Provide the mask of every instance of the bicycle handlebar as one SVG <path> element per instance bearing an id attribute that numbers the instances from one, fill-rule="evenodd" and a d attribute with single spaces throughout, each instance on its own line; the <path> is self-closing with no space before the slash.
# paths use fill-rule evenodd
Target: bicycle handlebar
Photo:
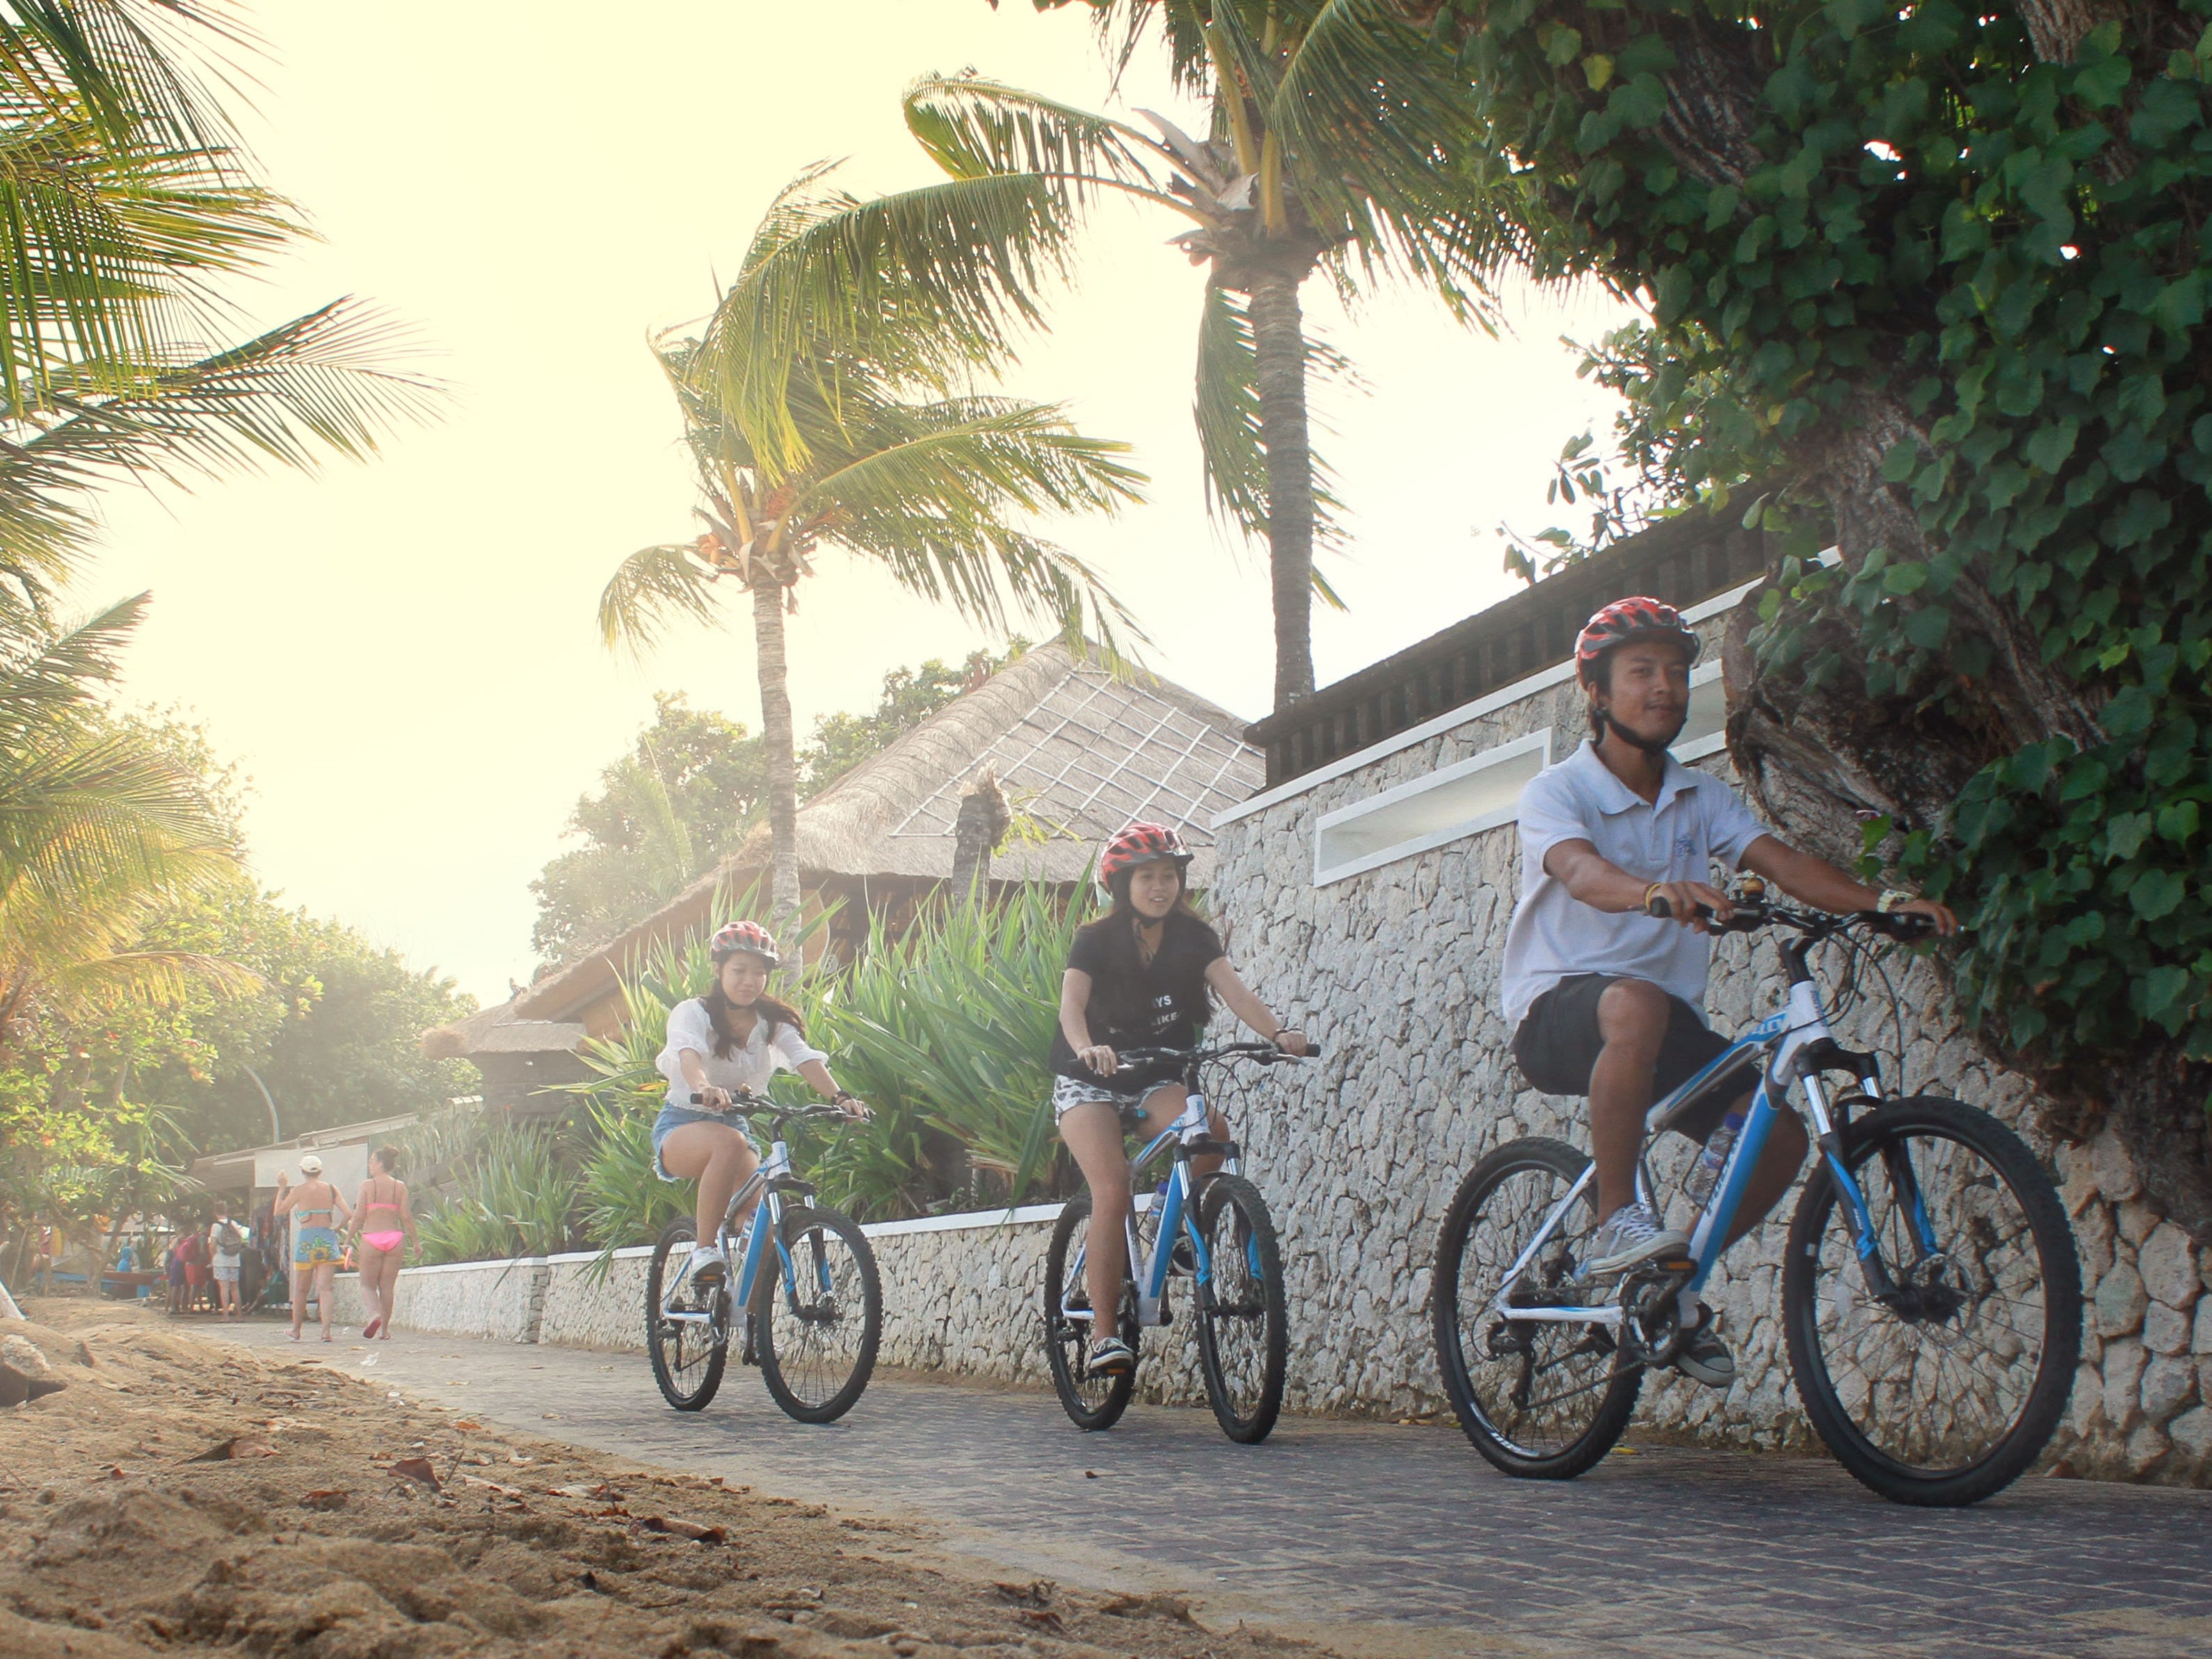
<path id="1" fill-rule="evenodd" d="M 1907 943 L 1930 936 L 1936 928 L 1933 919 L 1923 915 L 1862 910 L 1844 913 L 1802 911 L 1762 901 L 1746 901 L 1732 905 L 1732 915 L 1724 922 L 1716 921 L 1714 931 L 1726 933 L 1751 933 L 1772 925 L 1788 926 L 1809 933 L 1830 933 L 1854 925 Z M 1672 919 L 1673 911 L 1664 894 L 1653 894 L 1647 906 L 1648 914 L 1661 919 Z M 1716 914 L 1711 907 L 1700 904 L 1694 907 L 1698 915 L 1713 921 Z"/>
<path id="2" fill-rule="evenodd" d="M 1321 1058 L 1322 1046 L 1310 1041 L 1306 1054 L 1295 1056 L 1268 1042 L 1243 1042 L 1188 1049 L 1148 1048 L 1116 1050 L 1117 1073 L 1154 1063 L 1169 1062 L 1188 1065 L 1226 1059 L 1248 1058 L 1271 1064 Z"/>
<path id="3" fill-rule="evenodd" d="M 689 1096 L 690 1104 L 701 1109 L 722 1112 L 730 1116 L 767 1117 L 780 1124 L 793 1121 L 834 1119 L 840 1121 L 858 1121 L 834 1105 L 825 1103 L 786 1106 L 770 1098 L 744 1091 L 731 1091 L 732 1104 L 725 1109 L 707 1106 L 702 1095 L 695 1091 Z"/>

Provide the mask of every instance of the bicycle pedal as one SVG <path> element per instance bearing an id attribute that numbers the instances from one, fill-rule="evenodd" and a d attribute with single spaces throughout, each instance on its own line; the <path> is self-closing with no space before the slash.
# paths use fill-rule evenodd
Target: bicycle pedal
<path id="1" fill-rule="evenodd" d="M 1661 1261 L 1651 1264 L 1665 1273 L 1686 1273 L 1694 1271 L 1696 1264 L 1693 1260 L 1686 1258 Z"/>

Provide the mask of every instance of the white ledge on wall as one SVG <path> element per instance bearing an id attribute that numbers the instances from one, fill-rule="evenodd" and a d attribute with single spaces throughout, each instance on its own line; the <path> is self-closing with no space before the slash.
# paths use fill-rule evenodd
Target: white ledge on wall
<path id="1" fill-rule="evenodd" d="M 1722 664 L 1717 657 L 1698 666 L 1692 673 L 1690 702 L 1682 734 L 1669 751 L 1677 761 L 1687 764 L 1722 750 L 1725 746 L 1726 700 Z"/>
<path id="2" fill-rule="evenodd" d="M 1478 755 L 1321 816 L 1316 823 L 1314 885 L 1325 885 L 1514 820 L 1522 788 L 1550 762 L 1550 731 L 1547 729 L 1492 747 Z"/>

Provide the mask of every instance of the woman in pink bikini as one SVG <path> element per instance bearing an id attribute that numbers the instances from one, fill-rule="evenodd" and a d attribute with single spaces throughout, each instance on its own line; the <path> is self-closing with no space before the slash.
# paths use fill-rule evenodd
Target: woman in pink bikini
<path id="1" fill-rule="evenodd" d="M 360 1287 L 367 1318 L 362 1332 L 364 1338 L 390 1340 L 397 1284 L 405 1246 L 414 1241 L 415 1225 L 407 1186 L 395 1176 L 402 1157 L 397 1146 L 385 1146 L 370 1153 L 368 1178 L 361 1185 L 355 1210 L 354 1233 L 357 1240 Z"/>

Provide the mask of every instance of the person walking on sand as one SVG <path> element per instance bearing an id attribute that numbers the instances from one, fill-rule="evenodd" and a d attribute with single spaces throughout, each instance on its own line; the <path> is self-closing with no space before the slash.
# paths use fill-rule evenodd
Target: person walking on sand
<path id="1" fill-rule="evenodd" d="M 361 1333 L 365 1339 L 390 1340 L 396 1308 L 396 1289 L 405 1248 L 415 1241 L 415 1221 L 406 1184 L 396 1177 L 402 1154 L 398 1147 L 386 1145 L 369 1154 L 369 1177 L 363 1182 L 357 1194 L 353 1232 L 357 1242 L 361 1291 L 367 1320 Z"/>
<path id="2" fill-rule="evenodd" d="M 240 1291 L 241 1273 L 246 1242 L 243 1230 L 229 1216 L 227 1204 L 219 1202 L 207 1233 L 212 1267 L 212 1273 L 222 1318 L 227 1321 L 242 1317 L 243 1310 Z"/>
<path id="3" fill-rule="evenodd" d="M 288 1172 L 280 1171 L 273 1210 L 276 1215 L 295 1214 L 298 1221 L 292 1256 L 291 1314 L 290 1340 L 301 1340 L 306 1304 L 311 1284 L 319 1302 L 322 1340 L 333 1342 L 334 1277 L 341 1250 L 341 1229 L 349 1222 L 351 1212 L 336 1188 L 322 1178 L 322 1160 L 310 1153 L 298 1160 L 303 1181 L 296 1188 L 290 1184 Z"/>
<path id="4" fill-rule="evenodd" d="M 165 1254 L 166 1274 L 168 1293 L 168 1312 L 174 1316 L 185 1313 L 188 1284 L 184 1243 L 190 1234 L 179 1234 Z"/>

